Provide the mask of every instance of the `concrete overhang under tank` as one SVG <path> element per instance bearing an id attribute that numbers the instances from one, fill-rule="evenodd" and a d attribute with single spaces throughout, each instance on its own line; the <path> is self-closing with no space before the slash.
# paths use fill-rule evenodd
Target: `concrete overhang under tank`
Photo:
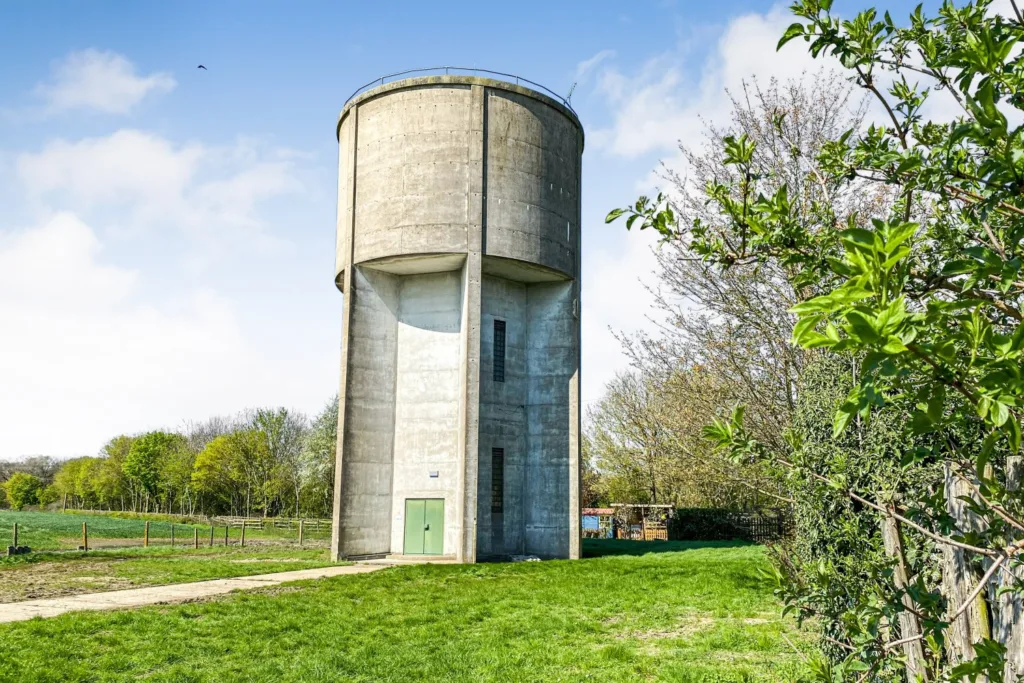
<path id="1" fill-rule="evenodd" d="M 466 260 L 466 253 L 442 253 L 388 257 L 357 263 L 359 267 L 367 268 L 398 275 L 406 275 L 454 271 L 461 269 Z M 528 283 L 570 281 L 571 277 L 559 271 L 535 264 L 519 260 L 486 255 L 482 257 L 481 268 L 482 273 L 517 282 Z M 336 285 L 343 292 L 344 269 L 337 274 Z"/>

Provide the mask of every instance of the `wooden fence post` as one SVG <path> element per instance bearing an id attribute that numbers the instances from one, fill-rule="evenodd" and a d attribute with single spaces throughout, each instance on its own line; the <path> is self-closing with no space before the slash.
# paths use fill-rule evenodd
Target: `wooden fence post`
<path id="1" fill-rule="evenodd" d="M 210 532 L 209 546 L 212 547 L 214 546 L 214 526 L 212 522 L 211 521 Z"/>
<path id="2" fill-rule="evenodd" d="M 300 547 L 303 545 L 304 522 L 301 519 L 299 522 L 299 534 L 298 539 Z"/>
<path id="3" fill-rule="evenodd" d="M 82 527 L 82 536 L 83 544 L 82 542 L 83 551 L 89 551 L 88 544 L 88 540 L 87 523 L 83 522 Z"/>
<path id="4" fill-rule="evenodd" d="M 144 547 L 148 548 L 149 544 L 149 521 L 144 521 Z"/>
<path id="5" fill-rule="evenodd" d="M 194 549 L 199 549 L 198 528 L 194 527 Z"/>
<path id="6" fill-rule="evenodd" d="M 992 638 L 1007 647 L 1004 669 L 1004 681 L 1016 681 L 1020 674 L 1024 674 L 1024 622 L 1021 616 L 1024 611 L 1024 601 L 1018 591 L 1010 590 L 1018 580 L 1024 579 L 1024 568 L 1007 563 L 1003 571 L 997 573 L 990 581 L 987 590 L 992 610 Z M 1006 461 L 1006 491 L 1020 494 L 1024 465 L 1024 456 L 1007 456 Z M 1014 540 L 1020 539 L 1020 534 L 1014 534 Z"/>
<path id="7" fill-rule="evenodd" d="M 224 546 L 227 547 L 229 542 L 229 528 L 231 528 L 227 525 L 225 526 L 224 541 Z"/>
<path id="8" fill-rule="evenodd" d="M 892 514 L 892 507 L 882 521 L 882 531 L 885 554 L 895 561 L 893 579 L 897 589 L 905 591 L 909 581 L 899 522 Z M 907 681 L 928 681 L 928 673 L 921 639 L 904 641 L 902 648 L 906 657 L 905 665 Z M 900 632 L 900 640 L 922 635 L 922 631 L 919 619 L 914 609 L 913 599 L 905 593 L 901 598 L 905 609 L 899 614 Z"/>
<path id="9" fill-rule="evenodd" d="M 13 539 L 12 544 L 17 550 L 18 544 L 18 524 L 16 521 L 13 525 Z"/>
<path id="10" fill-rule="evenodd" d="M 243 547 L 245 546 L 245 532 L 246 526 L 244 522 L 243 521 L 241 532 L 240 544 L 242 548 Z"/>
<path id="11" fill-rule="evenodd" d="M 973 660 L 975 655 L 974 643 L 991 636 L 991 629 L 984 594 L 978 594 L 974 601 L 949 627 L 946 634 L 947 654 L 952 664 Z M 947 599 L 950 615 L 959 611 L 968 595 L 973 591 L 978 579 L 964 550 L 945 544 L 942 550 L 942 592 Z M 970 483 L 964 480 L 950 463 L 944 465 L 944 490 L 948 514 L 956 521 L 956 532 L 982 531 L 983 521 L 970 511 L 962 498 L 975 498 Z"/>

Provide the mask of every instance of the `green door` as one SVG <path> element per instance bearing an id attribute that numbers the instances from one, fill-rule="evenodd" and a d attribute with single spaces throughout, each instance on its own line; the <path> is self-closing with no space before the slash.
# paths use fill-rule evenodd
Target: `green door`
<path id="1" fill-rule="evenodd" d="M 421 499 L 406 499 L 405 536 L 403 554 L 414 555 L 423 554 L 424 546 L 425 501 Z"/>
<path id="2" fill-rule="evenodd" d="M 443 535 L 444 503 L 443 499 L 406 499 L 405 530 L 403 554 L 410 555 L 443 555 Z"/>
<path id="3" fill-rule="evenodd" d="M 427 555 L 443 555 L 443 539 L 444 499 L 427 499 L 425 503 L 425 536 L 423 546 L 423 553 Z"/>

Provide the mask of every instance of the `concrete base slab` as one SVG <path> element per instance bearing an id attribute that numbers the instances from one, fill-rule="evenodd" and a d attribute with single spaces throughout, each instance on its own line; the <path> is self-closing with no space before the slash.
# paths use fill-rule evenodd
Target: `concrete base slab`
<path id="1" fill-rule="evenodd" d="M 412 555 L 390 554 L 383 559 L 364 560 L 361 564 L 369 564 L 379 566 L 391 566 L 415 564 L 452 564 L 459 563 L 455 555 Z"/>
<path id="2" fill-rule="evenodd" d="M 0 624 L 27 620 L 37 617 L 47 618 L 74 611 L 88 611 L 111 610 L 161 604 L 174 604 L 228 593 L 238 590 L 248 590 L 278 585 L 289 582 L 371 572 L 383 569 L 383 565 L 355 564 L 275 573 L 243 577 L 99 593 L 5 604 L 0 604 Z"/>

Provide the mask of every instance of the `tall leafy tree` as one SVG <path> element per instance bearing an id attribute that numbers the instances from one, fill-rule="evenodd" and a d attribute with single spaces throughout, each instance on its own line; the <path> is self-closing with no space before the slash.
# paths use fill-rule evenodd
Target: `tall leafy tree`
<path id="1" fill-rule="evenodd" d="M 87 457 L 69 459 L 61 467 L 54 476 L 53 488 L 62 496 L 67 495 L 71 500 L 72 505 L 83 506 L 85 501 L 78 498 L 78 486 L 80 471 L 90 458 Z"/>
<path id="2" fill-rule="evenodd" d="M 722 400 L 747 403 L 746 427 L 764 445 L 785 450 L 785 433 L 795 412 L 797 387 L 806 352 L 787 343 L 796 317 L 788 310 L 798 299 L 786 267 L 776 260 L 757 260 L 722 269 L 692 254 L 688 240 L 669 240 L 655 250 L 657 283 L 652 289 L 656 308 L 665 318 L 655 333 L 625 340 L 624 351 L 648 374 L 664 377 L 688 367 L 699 367 L 704 377 L 714 377 L 718 390 L 688 398 L 691 409 L 702 407 L 707 419 L 722 407 Z M 749 172 L 760 179 L 765 193 L 787 186 L 796 221 L 813 229 L 816 206 L 827 203 L 842 221 L 884 208 L 891 198 L 889 191 L 870 192 L 821 183 L 819 152 L 846 129 L 860 127 L 865 113 L 864 99 L 858 97 L 852 86 L 832 71 L 823 70 L 811 78 L 783 82 L 745 81 L 740 92 L 730 93 L 731 113 L 728 119 L 706 123 L 703 144 L 688 140 L 679 144 L 686 170 L 684 174 L 667 168 L 664 175 L 679 225 L 700 224 L 717 233 L 729 232 L 728 219 L 704 194 L 708 184 L 740 180 L 738 169 L 723 160 L 720 151 L 726 139 L 744 136 L 754 145 Z"/>
<path id="3" fill-rule="evenodd" d="M 303 456 L 303 447 L 308 429 L 308 420 L 304 415 L 282 408 L 276 409 L 258 409 L 254 413 L 251 421 L 254 429 L 264 438 L 269 468 L 257 470 L 261 479 L 259 486 L 264 498 L 264 512 L 269 514 L 269 497 L 275 493 L 273 480 L 277 478 L 293 497 L 295 513 L 298 517 L 302 490 L 310 477 Z"/>
<path id="4" fill-rule="evenodd" d="M 334 486 L 334 470 L 337 450 L 339 397 L 335 395 L 313 421 L 303 447 L 303 459 L 308 475 L 307 493 L 310 500 L 310 509 L 320 511 L 326 514 L 331 509 Z"/>
<path id="5" fill-rule="evenodd" d="M 241 509 L 246 500 L 246 496 L 239 493 L 246 491 L 246 481 L 239 463 L 244 456 L 245 437 L 236 432 L 215 437 L 196 457 L 192 474 L 192 485 L 206 510 L 210 512 L 229 511 L 234 513 Z"/>
<path id="6" fill-rule="evenodd" d="M 144 434 L 136 439 L 132 444 L 123 465 L 125 476 L 139 487 L 146 495 L 146 508 L 150 498 L 155 498 L 161 487 L 161 464 L 171 457 L 173 453 L 183 445 L 183 439 L 180 435 L 156 431 Z"/>
<path id="7" fill-rule="evenodd" d="M 121 510 L 125 509 L 125 496 L 132 497 L 131 483 L 126 477 L 124 471 L 124 463 L 127 458 L 135 438 L 127 435 L 120 435 L 110 440 L 101 451 L 102 463 L 98 476 L 97 488 L 100 492 L 100 497 L 109 507 L 117 503 Z"/>
<path id="8" fill-rule="evenodd" d="M 43 481 L 36 476 L 23 472 L 15 472 L 3 485 L 4 492 L 12 508 L 19 510 L 28 505 L 38 504 L 38 497 L 43 488 Z"/>

